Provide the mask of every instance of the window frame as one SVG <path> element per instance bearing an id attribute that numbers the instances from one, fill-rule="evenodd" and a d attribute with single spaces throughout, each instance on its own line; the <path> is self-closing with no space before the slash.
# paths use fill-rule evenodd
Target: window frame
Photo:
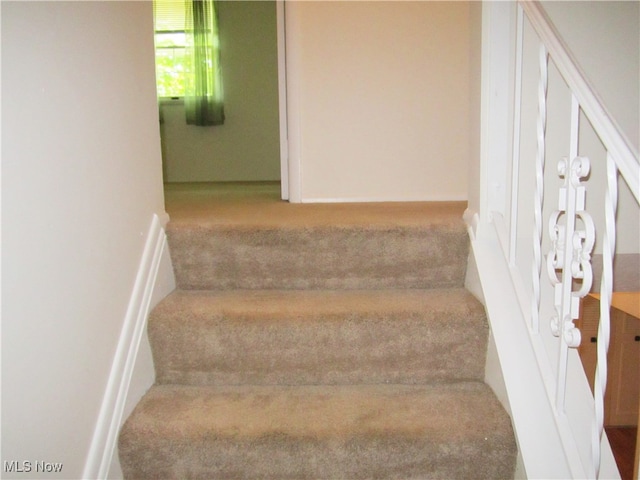
<path id="1" fill-rule="evenodd" d="M 160 95 L 159 88 L 160 84 L 160 80 L 158 64 L 158 51 L 179 49 L 185 52 L 187 47 L 186 34 L 186 30 L 184 27 L 184 18 L 175 12 L 183 11 L 184 5 L 183 1 L 169 0 L 154 0 L 154 60 L 156 87 L 156 95 L 159 103 L 180 104 L 184 104 L 184 87 L 178 95 Z M 182 44 L 166 45 L 162 45 L 161 36 L 172 34 L 182 34 Z M 160 29 L 156 28 L 159 12 L 164 12 L 161 16 L 163 24 L 170 28 Z M 174 28 L 180 24 L 182 24 L 182 28 Z"/>

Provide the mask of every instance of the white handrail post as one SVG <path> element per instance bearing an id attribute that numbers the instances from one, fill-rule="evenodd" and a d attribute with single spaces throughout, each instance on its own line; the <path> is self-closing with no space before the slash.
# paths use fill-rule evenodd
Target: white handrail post
<path id="1" fill-rule="evenodd" d="M 514 52 L 512 41 L 514 33 L 517 3 L 513 2 L 482 2 L 481 102 L 480 135 L 480 191 L 477 206 L 481 227 L 486 227 L 491 223 L 494 211 L 506 216 L 509 174 L 511 161 L 512 133 L 513 80 Z M 470 200 L 470 205 L 477 202 Z"/>

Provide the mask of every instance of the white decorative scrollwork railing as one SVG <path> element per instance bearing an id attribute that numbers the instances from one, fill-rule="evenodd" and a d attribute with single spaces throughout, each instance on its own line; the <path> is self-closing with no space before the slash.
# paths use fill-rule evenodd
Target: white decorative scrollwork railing
<path id="1" fill-rule="evenodd" d="M 562 188 L 559 200 L 558 210 L 554 211 L 549 220 L 549 231 L 553 247 L 547 256 L 547 272 L 554 289 L 554 303 L 555 313 L 551 319 L 551 331 L 555 336 L 560 337 L 559 372 L 557 380 L 556 407 L 559 411 L 564 410 L 565 404 L 564 398 L 566 379 L 567 348 L 579 347 L 581 338 L 580 332 L 573 323 L 579 318 L 579 300 L 590 292 L 593 276 L 590 261 L 590 255 L 595 242 L 595 230 L 591 216 L 585 209 L 585 189 L 580 180 L 588 175 L 591 166 L 588 158 L 576 156 L 573 160 L 563 159 L 558 163 L 558 174 L 565 179 L 565 184 Z M 571 290 L 573 283 L 578 278 L 582 283 L 578 291 Z M 585 226 L 584 230 L 576 229 L 576 222 L 579 218 Z M 559 223 L 560 217 L 565 217 L 565 224 Z M 560 270 L 561 276 L 556 275 Z"/>
<path id="2" fill-rule="evenodd" d="M 576 452 L 583 463 L 573 474 L 599 478 L 601 466 L 601 449 L 604 420 L 604 401 L 607 379 L 607 352 L 610 334 L 610 311 L 613 288 L 613 263 L 616 245 L 616 217 L 618 198 L 618 174 L 623 177 L 636 202 L 640 204 L 640 164 L 637 153 L 626 141 L 539 3 L 519 0 L 518 5 L 515 67 L 513 161 L 511 168 L 511 214 L 508 226 L 499 213 L 494 217 L 499 239 L 509 238 L 507 257 L 518 293 L 521 310 L 529 313 L 529 329 L 533 344 L 538 345 L 536 354 L 554 375 L 553 381 L 546 380 L 547 395 L 559 420 L 569 443 L 591 428 L 590 451 L 585 453 L 577 441 L 565 450 Z M 571 384 L 571 350 L 580 345 L 582 335 L 574 322 L 579 319 L 581 299 L 592 291 L 594 276 L 591 260 L 597 242 L 602 253 L 603 265 L 600 287 L 600 317 L 597 342 L 597 359 L 591 425 L 580 425 L 584 420 L 570 410 Z M 533 121 L 522 120 L 523 97 L 534 88 L 523 88 L 527 39 L 523 34 L 525 24 L 537 41 L 537 115 L 535 119 L 535 141 L 529 137 L 529 149 L 519 145 L 527 133 L 520 130 L 524 124 L 533 129 Z M 567 105 L 568 126 L 559 124 L 556 109 L 554 128 L 567 132 L 568 153 L 555 156 L 549 142 L 551 89 L 556 102 L 563 93 L 569 100 L 560 99 Z M 605 153 L 604 160 L 581 152 L 582 130 L 593 129 Z M 603 200 L 586 190 L 590 184 L 600 182 L 599 177 L 606 176 Z M 533 209 L 533 222 L 518 221 L 518 215 L 526 215 L 521 205 Z M 558 176 L 553 178 L 547 168 L 549 164 L 557 165 Z M 551 76 L 564 86 L 551 88 Z M 521 188 L 530 180 L 529 190 Z M 595 209 L 604 214 L 593 215 Z M 528 102 L 530 112 L 533 102 Z"/>
<path id="3" fill-rule="evenodd" d="M 578 156 L 579 107 L 576 97 L 572 95 L 571 116 L 570 147 L 569 159 L 561 159 L 558 164 L 558 173 L 564 180 L 564 184 L 560 189 L 558 209 L 552 212 L 549 221 L 549 232 L 553 247 L 547 256 L 547 272 L 554 289 L 554 303 L 555 313 L 551 320 L 551 332 L 560 339 L 559 365 L 556 388 L 556 408 L 562 412 L 565 407 L 565 396 L 567 351 L 570 346 L 574 348 L 580 346 L 580 333 L 573 323 L 579 318 L 579 300 L 590 292 L 593 277 L 590 259 L 590 255 L 595 243 L 595 230 L 592 218 L 585 208 L 586 187 L 580 181 L 590 173 L 590 162 L 588 158 Z M 572 289 L 574 280 L 581 280 L 581 287 L 576 293 Z M 577 229 L 576 222 L 579 218 L 585 226 L 584 230 Z M 562 215 L 566 220 L 562 226 L 558 221 Z M 563 272 L 559 279 L 556 273 L 557 269 Z"/>

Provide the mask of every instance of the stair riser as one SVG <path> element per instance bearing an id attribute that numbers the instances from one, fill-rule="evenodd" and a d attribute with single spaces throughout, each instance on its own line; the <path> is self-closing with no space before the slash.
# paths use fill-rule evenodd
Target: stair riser
<path id="1" fill-rule="evenodd" d="M 379 385 L 364 386 L 250 387 L 193 387 L 155 386 L 147 393 L 122 431 L 118 448 L 126 478 L 273 479 L 331 479 L 336 480 L 369 478 L 400 479 L 513 479 L 515 445 L 510 420 L 487 386 L 478 381 L 426 386 Z"/>
<path id="2" fill-rule="evenodd" d="M 154 357 L 158 383 L 202 385 L 278 385 L 388 383 L 421 384 L 433 382 L 483 378 L 487 336 L 486 323 L 482 317 L 453 318 L 448 313 L 416 312 L 410 316 L 385 318 L 351 316 L 350 318 L 330 317 L 298 320 L 291 318 L 265 324 L 248 319 L 215 318 L 200 322 L 189 322 L 177 331 L 172 323 L 150 322 L 149 331 Z"/>
<path id="3" fill-rule="evenodd" d="M 433 228 L 428 229 L 404 228 L 387 230 L 369 229 L 313 229 L 295 230 L 279 229 L 248 231 L 233 229 L 194 228 L 190 229 L 172 228 L 169 223 L 168 236 L 178 287 L 184 289 L 367 289 L 394 288 L 436 288 L 459 287 L 463 285 L 468 249 L 468 239 L 463 228 Z"/>
<path id="4" fill-rule="evenodd" d="M 454 442 L 450 444 L 433 442 L 425 438 L 382 438 L 378 441 L 358 439 L 346 442 L 332 440 L 267 437 L 244 443 L 231 440 L 202 439 L 198 442 L 159 441 L 138 451 L 132 450 L 124 453 L 133 458 L 141 458 L 153 451 L 154 461 L 142 473 L 138 467 L 124 469 L 124 477 L 138 480 L 177 479 L 189 478 L 193 480 L 230 479 L 239 480 L 270 479 L 274 480 L 291 479 L 319 479 L 350 480 L 379 478 L 404 480 L 419 479 L 507 479 L 513 476 L 513 460 L 503 453 L 514 447 L 498 444 L 491 438 L 475 442 Z M 469 462 L 470 458 L 483 459 L 483 462 Z M 174 460 L 177 456 L 181 459 L 178 463 Z"/>

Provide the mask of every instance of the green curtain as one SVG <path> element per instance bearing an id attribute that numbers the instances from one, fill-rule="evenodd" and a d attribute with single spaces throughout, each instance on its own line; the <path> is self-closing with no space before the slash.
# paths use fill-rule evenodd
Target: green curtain
<path id="1" fill-rule="evenodd" d="M 187 124 L 203 126 L 220 125 L 224 124 L 223 92 L 218 35 L 218 26 L 216 4 L 215 0 L 185 0 L 185 30 L 186 38 L 185 61 L 185 95 L 184 99 Z"/>

